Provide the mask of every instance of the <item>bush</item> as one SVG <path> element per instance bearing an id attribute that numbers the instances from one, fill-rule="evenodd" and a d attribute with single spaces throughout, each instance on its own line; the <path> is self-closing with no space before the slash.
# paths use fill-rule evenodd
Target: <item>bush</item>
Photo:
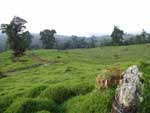
<path id="1" fill-rule="evenodd" d="M 3 75 L 2 70 L 0 68 L 0 79 Z"/>
<path id="2" fill-rule="evenodd" d="M 73 67 L 69 67 L 71 66 L 67 67 L 66 68 L 64 72 L 64 73 L 71 72 L 77 70 L 77 68 Z"/>
<path id="3" fill-rule="evenodd" d="M 41 86 L 37 86 L 30 89 L 29 92 L 26 93 L 26 96 L 29 97 L 34 98 L 40 95 L 41 92 L 46 89 L 47 86 L 43 85 L 39 85 Z"/>
<path id="4" fill-rule="evenodd" d="M 105 70 L 101 72 L 101 74 L 96 77 L 96 88 L 99 89 L 104 89 L 109 87 L 113 88 L 111 87 L 116 87 L 116 84 L 117 86 L 119 82 L 122 78 L 122 70 L 118 68 L 114 67 L 112 68 L 108 68 Z"/>
<path id="5" fill-rule="evenodd" d="M 63 85 L 65 84 L 62 84 L 51 86 L 44 91 L 40 96 L 41 97 L 53 99 L 55 102 L 60 104 L 61 103 L 62 103 L 69 98 L 75 96 L 82 94 L 86 94 L 86 93 L 91 91 L 94 87 L 95 86 L 92 86 L 86 83 L 81 83 L 83 84 L 77 84 L 73 86 L 67 84 Z"/>
<path id="6" fill-rule="evenodd" d="M 6 111 L 5 113 L 31 113 L 43 110 L 49 111 L 54 109 L 55 105 L 55 104 L 52 100 L 42 99 L 37 99 L 25 98 L 21 98 L 23 99 L 18 99 L 12 104 L 11 105 Z"/>
<path id="7" fill-rule="evenodd" d="M 58 59 L 62 57 L 58 55 L 57 57 Z"/>
<path id="8" fill-rule="evenodd" d="M 120 57 L 120 55 L 119 54 L 115 54 L 113 55 L 115 59 L 119 59 Z"/>
<path id="9" fill-rule="evenodd" d="M 143 69 L 148 67 L 149 65 L 150 67 L 150 63 L 149 62 L 141 61 L 140 62 L 140 69 Z"/>
<path id="10" fill-rule="evenodd" d="M 0 68 L 0 75 L 2 75 L 2 72 Z"/>
<path id="11" fill-rule="evenodd" d="M 13 101 L 14 97 L 12 96 L 3 96 L 5 97 L 1 97 L 0 100 L 0 113 L 2 113 L 6 110 L 8 106 L 10 106 Z"/>
<path id="12" fill-rule="evenodd" d="M 48 111 L 43 110 L 41 111 L 35 112 L 38 113 L 51 113 Z"/>
<path id="13" fill-rule="evenodd" d="M 0 78 L 1 78 L 5 77 L 0 68 Z"/>
<path id="14" fill-rule="evenodd" d="M 110 90 L 105 90 L 102 92 L 98 91 L 94 91 L 86 95 L 80 96 L 75 97 L 66 101 L 58 108 L 59 112 L 60 113 L 110 113 L 111 111 L 113 101 L 115 92 L 115 90 L 114 90 L 108 89 Z"/>

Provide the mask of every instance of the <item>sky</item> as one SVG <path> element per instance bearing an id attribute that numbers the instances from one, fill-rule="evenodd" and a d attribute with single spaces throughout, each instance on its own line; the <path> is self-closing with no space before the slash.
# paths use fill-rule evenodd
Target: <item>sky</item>
<path id="1" fill-rule="evenodd" d="M 27 25 L 27 29 L 31 32 L 38 33 L 42 30 L 47 29 L 55 29 L 57 32 L 57 34 L 66 35 L 76 35 L 87 36 L 92 35 L 109 34 L 113 31 L 113 26 L 116 25 L 125 32 L 128 33 L 138 33 L 142 31 L 142 29 L 145 29 L 148 33 L 150 30 L 150 0 L 0 0 L 0 24 L 4 23 L 8 23 L 11 21 L 14 16 L 18 16 L 28 21 Z"/>

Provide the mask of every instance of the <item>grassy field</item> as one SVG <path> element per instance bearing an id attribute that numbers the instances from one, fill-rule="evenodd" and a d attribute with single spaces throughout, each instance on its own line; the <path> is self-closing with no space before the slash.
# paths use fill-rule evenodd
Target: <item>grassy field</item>
<path id="1" fill-rule="evenodd" d="M 105 47 L 90 49 L 59 50 L 38 50 L 30 51 L 26 52 L 26 55 L 22 58 L 20 62 L 11 62 L 11 51 L 0 53 L 0 71 L 6 75 L 6 77 L 0 78 L 0 113 L 111 113 L 112 102 L 114 98 L 115 90 L 114 88 L 109 88 L 105 90 L 97 90 L 95 87 L 96 83 L 95 80 L 97 75 L 101 74 L 101 72 L 107 68 L 111 68 L 113 67 L 118 68 L 124 70 L 130 66 L 135 64 L 139 66 L 141 71 L 144 73 L 145 84 L 144 85 L 144 100 L 142 104 L 139 108 L 139 113 L 150 113 L 149 106 L 150 108 L 150 62 L 150 44 L 146 44 L 142 45 L 122 46 L 109 47 Z"/>

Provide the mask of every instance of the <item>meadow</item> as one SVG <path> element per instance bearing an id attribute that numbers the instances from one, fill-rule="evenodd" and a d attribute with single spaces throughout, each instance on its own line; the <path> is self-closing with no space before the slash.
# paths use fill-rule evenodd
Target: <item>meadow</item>
<path id="1" fill-rule="evenodd" d="M 114 99 L 115 92 L 115 88 L 109 88 L 104 90 L 100 90 L 96 89 L 96 77 L 102 73 L 106 68 L 113 68 L 113 67 L 125 70 L 130 66 L 137 65 L 143 73 L 144 81 L 144 86 L 143 91 L 144 101 L 139 107 L 139 113 L 150 113 L 149 109 L 150 105 L 150 91 L 149 93 L 150 85 L 150 44 L 140 44 L 142 45 L 121 46 L 117 46 L 103 47 L 88 49 L 57 50 L 47 50 L 43 49 L 39 50 L 30 50 L 26 52 L 25 56 L 21 58 L 21 60 L 17 62 L 13 62 L 11 59 L 11 55 L 12 51 L 7 51 L 0 54 L 0 70 L 5 76 L 0 78 L 0 113 L 111 113 L 112 104 Z"/>

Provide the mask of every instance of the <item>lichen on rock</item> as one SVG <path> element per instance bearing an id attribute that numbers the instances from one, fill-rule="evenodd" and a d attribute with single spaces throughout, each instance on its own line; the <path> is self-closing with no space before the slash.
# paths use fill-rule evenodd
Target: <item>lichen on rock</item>
<path id="1" fill-rule="evenodd" d="M 120 82 L 120 83 L 117 88 L 116 91 L 115 101 L 113 105 L 113 108 L 112 113 L 136 113 L 137 111 L 138 106 L 143 99 L 142 100 L 143 91 L 142 93 L 143 82 L 142 77 L 142 73 L 140 73 L 138 67 L 135 65 L 130 67 L 125 71 L 127 72 L 124 72 L 123 78 Z"/>

